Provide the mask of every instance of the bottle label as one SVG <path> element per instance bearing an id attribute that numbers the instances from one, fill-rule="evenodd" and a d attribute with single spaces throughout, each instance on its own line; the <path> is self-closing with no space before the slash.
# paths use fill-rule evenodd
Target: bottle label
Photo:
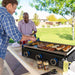
<path id="1" fill-rule="evenodd" d="M 68 71 L 68 65 L 69 65 L 68 61 L 63 61 L 63 71 L 66 72 Z"/>
<path id="2" fill-rule="evenodd" d="M 28 44 L 32 43 L 32 41 L 28 40 Z"/>

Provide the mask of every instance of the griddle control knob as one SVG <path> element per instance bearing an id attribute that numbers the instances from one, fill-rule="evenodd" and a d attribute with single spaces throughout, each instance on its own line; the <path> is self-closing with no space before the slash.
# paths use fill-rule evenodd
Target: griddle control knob
<path id="1" fill-rule="evenodd" d="M 25 51 L 24 54 L 24 56 L 29 56 L 30 54 L 30 52 L 29 51 Z"/>
<path id="2" fill-rule="evenodd" d="M 57 64 L 58 60 L 57 58 L 54 58 L 50 60 L 50 64 L 54 66 Z"/>
<path id="3" fill-rule="evenodd" d="M 35 56 L 35 59 L 38 60 L 38 59 L 42 59 L 42 55 L 40 54 L 39 54 Z"/>

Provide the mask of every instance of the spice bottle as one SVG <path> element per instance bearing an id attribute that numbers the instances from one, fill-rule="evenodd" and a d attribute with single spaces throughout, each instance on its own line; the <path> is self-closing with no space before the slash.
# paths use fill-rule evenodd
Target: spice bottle
<path id="1" fill-rule="evenodd" d="M 66 72 L 68 71 L 68 67 L 69 63 L 67 60 L 67 57 L 66 60 L 63 61 L 63 71 Z"/>
<path id="2" fill-rule="evenodd" d="M 42 69 L 43 67 L 42 61 L 38 60 L 37 63 L 38 69 Z"/>
<path id="3" fill-rule="evenodd" d="M 48 61 L 45 61 L 43 62 L 44 70 L 48 70 L 49 69 L 49 65 Z"/>

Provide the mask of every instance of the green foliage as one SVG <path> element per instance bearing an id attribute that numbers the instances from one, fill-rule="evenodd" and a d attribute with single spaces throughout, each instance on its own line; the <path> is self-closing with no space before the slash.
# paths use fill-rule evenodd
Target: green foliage
<path id="1" fill-rule="evenodd" d="M 69 20 L 68 18 L 69 23 L 72 24 L 73 17 L 72 16 Z M 74 18 L 74 20 L 75 20 L 75 19 Z"/>
<path id="2" fill-rule="evenodd" d="M 2 2 L 1 0 L 0 0 L 0 7 Z"/>
<path id="3" fill-rule="evenodd" d="M 39 25 L 40 21 L 38 18 L 38 16 L 35 12 L 34 16 L 33 21 L 37 27 Z"/>
<path id="4" fill-rule="evenodd" d="M 22 0 L 17 0 L 19 4 L 19 2 Z"/>
<path id="5" fill-rule="evenodd" d="M 23 19 L 23 15 L 24 11 L 21 11 L 20 17 L 19 17 L 18 21 L 21 21 Z"/>
<path id="6" fill-rule="evenodd" d="M 60 18 L 59 17 L 58 22 L 64 23 L 68 21 L 64 18 Z"/>
<path id="7" fill-rule="evenodd" d="M 45 28 L 45 25 L 42 25 L 42 28 Z"/>
<path id="8" fill-rule="evenodd" d="M 17 9 L 21 9 L 22 6 L 18 6 Z"/>
<path id="9" fill-rule="evenodd" d="M 17 12 L 15 12 L 15 15 L 17 15 Z"/>
<path id="10" fill-rule="evenodd" d="M 53 13 L 63 15 L 67 14 L 65 15 L 71 14 L 71 12 L 75 12 L 75 0 L 32 0 L 35 2 L 31 3 L 31 6 L 35 7 L 37 10 L 44 10 L 50 12 L 48 13 Z"/>
<path id="11" fill-rule="evenodd" d="M 50 28 L 50 26 L 51 25 L 47 24 L 47 28 Z"/>
<path id="12" fill-rule="evenodd" d="M 21 5 L 16 8 L 19 10 L 23 7 Z M 19 4 L 21 0 L 16 0 L 18 1 L 18 5 Z M 15 12 L 15 15 L 19 14 L 17 13 L 19 12 Z"/>
<path id="13" fill-rule="evenodd" d="M 57 25 L 55 24 L 51 25 L 55 27 Z"/>
<path id="14" fill-rule="evenodd" d="M 52 22 L 57 21 L 58 21 L 54 14 L 52 14 L 47 17 L 48 21 L 54 21 Z"/>

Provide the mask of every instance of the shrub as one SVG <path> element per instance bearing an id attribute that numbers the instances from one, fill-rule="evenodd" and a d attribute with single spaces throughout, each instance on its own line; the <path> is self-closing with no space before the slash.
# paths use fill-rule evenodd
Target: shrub
<path id="1" fill-rule="evenodd" d="M 42 25 L 42 28 L 45 28 L 45 25 Z"/>
<path id="2" fill-rule="evenodd" d="M 47 25 L 47 28 L 50 28 L 50 25 Z"/>

